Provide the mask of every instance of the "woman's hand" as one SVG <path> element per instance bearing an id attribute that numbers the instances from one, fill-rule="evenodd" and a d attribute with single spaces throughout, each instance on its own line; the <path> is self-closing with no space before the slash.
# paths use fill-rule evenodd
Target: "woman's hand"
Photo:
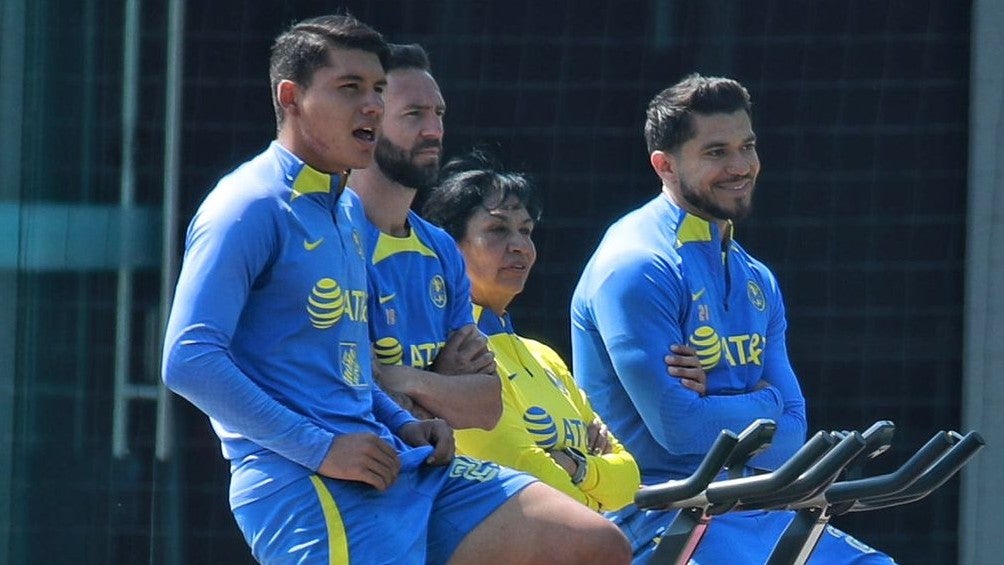
<path id="1" fill-rule="evenodd" d="M 603 455 L 611 452 L 612 448 L 612 444 L 610 441 L 609 432 L 606 425 L 598 419 L 596 419 L 587 426 L 588 448 L 588 453 L 592 455 Z"/>

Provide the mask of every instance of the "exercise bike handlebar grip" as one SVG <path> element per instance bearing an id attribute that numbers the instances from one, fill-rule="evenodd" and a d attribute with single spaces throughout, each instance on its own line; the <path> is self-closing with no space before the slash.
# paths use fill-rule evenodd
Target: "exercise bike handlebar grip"
<path id="1" fill-rule="evenodd" d="M 868 461 L 877 457 L 886 451 L 891 447 L 895 431 L 895 425 L 892 421 L 886 420 L 877 421 L 861 434 L 866 439 L 867 444 L 863 451 L 844 468 L 850 470 L 861 467 Z"/>
<path id="2" fill-rule="evenodd" d="M 919 479 L 925 471 L 947 452 L 953 445 L 952 439 L 947 432 L 941 431 L 932 438 L 895 471 L 884 475 L 836 483 L 826 490 L 825 495 L 827 502 L 834 504 L 883 496 L 891 496 L 909 487 Z"/>
<path id="3" fill-rule="evenodd" d="M 985 446 L 985 441 L 978 432 L 971 431 L 960 440 L 908 487 L 891 495 L 883 495 L 862 499 L 849 510 L 858 511 L 872 510 L 910 503 L 925 497 L 942 485 L 957 472 L 979 451 Z"/>
<path id="4" fill-rule="evenodd" d="M 868 443 L 861 433 L 854 431 L 845 434 L 836 446 L 831 449 L 792 483 L 786 487 L 775 492 L 754 499 L 744 498 L 741 505 L 743 509 L 773 508 L 786 506 L 815 495 L 833 482 L 844 467 L 868 447 Z"/>
<path id="5" fill-rule="evenodd" d="M 793 482 L 825 453 L 830 449 L 835 441 L 830 433 L 819 431 L 796 452 L 796 453 L 777 469 L 767 474 L 720 481 L 708 485 L 706 492 L 707 500 L 714 504 L 730 505 L 747 497 L 758 497 L 782 489 Z"/>
<path id="6" fill-rule="evenodd" d="M 775 421 L 768 419 L 756 419 L 739 436 L 739 442 L 735 447 L 723 467 L 728 470 L 730 478 L 742 477 L 745 466 L 750 460 L 770 447 L 777 425 Z"/>
<path id="7" fill-rule="evenodd" d="M 705 456 L 697 470 L 690 476 L 684 479 L 672 480 L 660 484 L 642 487 L 635 495 L 635 504 L 641 509 L 664 509 L 671 508 L 674 502 L 689 499 L 701 493 L 714 478 L 719 474 L 734 448 L 739 442 L 739 437 L 733 432 L 729 430 L 722 430 Z"/>

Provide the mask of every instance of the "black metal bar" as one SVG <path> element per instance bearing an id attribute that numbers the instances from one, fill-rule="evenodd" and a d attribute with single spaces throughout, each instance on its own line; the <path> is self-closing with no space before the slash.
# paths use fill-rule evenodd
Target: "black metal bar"
<path id="1" fill-rule="evenodd" d="M 843 481 L 832 485 L 825 493 L 826 500 L 831 505 L 868 498 L 893 495 L 907 488 L 919 479 L 925 471 L 950 449 L 953 443 L 948 433 L 943 431 L 934 436 L 909 459 L 895 471 L 884 475 L 849 481 Z"/>
<path id="2" fill-rule="evenodd" d="M 680 507 L 681 509 L 657 540 L 657 545 L 651 563 L 686 565 L 703 536 L 711 517 L 707 510 L 710 504 L 700 494 L 719 473 L 728 461 L 736 462 L 748 460 L 750 454 L 763 449 L 768 445 L 776 428 L 776 423 L 768 419 L 757 419 L 738 436 L 727 430 L 723 430 L 695 473 L 686 479 L 643 488 L 634 498 L 639 508 L 663 508 Z"/>
<path id="3" fill-rule="evenodd" d="M 835 447 L 830 450 L 793 482 L 786 487 L 758 497 L 743 497 L 740 507 L 744 509 L 769 508 L 779 508 L 798 502 L 819 492 L 831 484 L 847 464 L 864 451 L 868 442 L 859 432 L 854 431 L 846 434 Z"/>
<path id="4" fill-rule="evenodd" d="M 700 494 L 721 470 L 733 449 L 739 442 L 738 436 L 729 430 L 722 430 L 696 471 L 686 479 L 672 480 L 656 485 L 642 487 L 635 495 L 635 504 L 641 509 L 666 509 L 673 508 L 673 503 L 692 498 Z"/>
<path id="5" fill-rule="evenodd" d="M 738 442 L 724 466 L 729 472 L 729 478 L 737 478 L 742 477 L 746 464 L 753 458 L 769 448 L 777 426 L 773 420 L 765 419 L 757 419 L 740 434 Z"/>
<path id="6" fill-rule="evenodd" d="M 787 461 L 774 471 L 766 474 L 735 479 L 729 479 L 712 483 L 706 489 L 706 498 L 713 504 L 722 505 L 730 508 L 744 497 L 755 497 L 779 490 L 794 481 L 826 452 L 830 449 L 834 441 L 829 433 L 819 431 Z"/>
<path id="7" fill-rule="evenodd" d="M 658 539 L 657 545 L 652 557 L 649 562 L 653 564 L 686 564 L 689 560 L 703 536 L 709 522 L 710 518 L 703 507 L 682 508 Z"/>
<path id="8" fill-rule="evenodd" d="M 848 511 L 872 510 L 914 501 L 925 496 L 940 486 L 966 463 L 985 444 L 979 434 L 972 432 L 953 446 L 953 442 L 958 435 L 953 432 L 941 432 L 933 437 L 896 471 L 882 476 L 843 482 L 834 484 L 821 495 L 804 502 L 774 548 L 766 565 L 802 565 L 807 562 L 819 541 L 831 516 Z M 866 495 L 862 503 L 846 504 Z"/>
<path id="9" fill-rule="evenodd" d="M 768 558 L 766 565 L 789 565 L 805 563 L 817 544 L 830 518 L 825 508 L 812 507 L 798 511 L 779 539 Z"/>
<path id="10" fill-rule="evenodd" d="M 873 510 L 910 503 L 925 497 L 942 485 L 956 473 L 979 451 L 985 446 L 985 441 L 979 433 L 972 431 L 967 434 L 915 481 L 907 488 L 891 495 L 879 496 L 862 499 L 848 510 L 853 512 Z"/>
<path id="11" fill-rule="evenodd" d="M 862 433 L 868 443 L 863 452 L 845 467 L 845 478 L 850 479 L 856 479 L 862 476 L 864 466 L 869 462 L 887 451 L 891 445 L 895 434 L 895 424 L 888 420 L 881 420 L 876 422 Z"/>

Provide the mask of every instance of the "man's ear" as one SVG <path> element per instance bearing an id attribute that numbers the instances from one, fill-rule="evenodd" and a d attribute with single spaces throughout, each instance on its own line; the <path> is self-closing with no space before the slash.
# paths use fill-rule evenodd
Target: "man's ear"
<path id="1" fill-rule="evenodd" d="M 276 86 L 276 99 L 280 107 L 282 107 L 286 115 L 294 114 L 299 111 L 299 88 L 296 83 L 287 79 L 285 79 L 278 82 Z"/>
<path id="2" fill-rule="evenodd" d="M 675 158 L 671 153 L 657 149 L 650 154 L 650 163 L 658 176 L 662 180 L 664 185 L 669 186 L 676 184 L 678 171 L 678 164 Z"/>

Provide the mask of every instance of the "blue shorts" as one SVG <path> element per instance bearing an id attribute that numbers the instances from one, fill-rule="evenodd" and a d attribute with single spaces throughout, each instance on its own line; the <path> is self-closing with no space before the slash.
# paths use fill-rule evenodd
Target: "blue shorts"
<path id="1" fill-rule="evenodd" d="M 692 565 L 739 564 L 764 564 L 775 545 L 794 516 L 792 511 L 749 511 L 745 512 L 732 512 L 713 517 L 691 561 Z M 654 540 L 673 519 L 678 512 L 640 511 L 633 505 L 619 511 L 608 513 L 608 517 L 621 528 L 632 544 L 634 564 L 648 564 L 655 549 Z M 887 565 L 895 563 L 890 557 L 868 546 L 835 528 L 828 526 L 808 561 L 808 565 Z"/>
<path id="2" fill-rule="evenodd" d="M 363 483 L 330 479 L 316 475 L 309 475 L 264 498 L 232 509 L 236 520 L 256 560 L 266 564 L 337 564 L 350 563 L 368 564 L 445 563 L 470 531 L 506 501 L 536 479 L 490 462 L 459 456 L 447 467 L 423 466 L 413 470 L 402 470 L 394 484 L 388 490 L 381 492 Z"/>

